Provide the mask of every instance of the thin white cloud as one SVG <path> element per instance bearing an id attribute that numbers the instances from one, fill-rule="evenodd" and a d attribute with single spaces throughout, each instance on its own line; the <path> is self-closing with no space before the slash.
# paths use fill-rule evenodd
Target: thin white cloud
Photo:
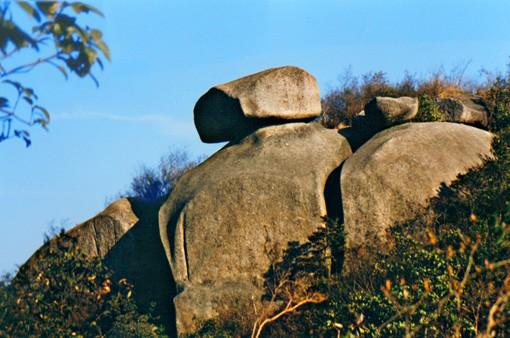
<path id="1" fill-rule="evenodd" d="M 181 135 L 190 135 L 190 133 L 195 133 L 195 129 L 192 122 L 177 120 L 167 115 L 161 114 L 128 115 L 95 112 L 91 112 L 87 113 L 54 113 L 52 116 L 52 120 L 73 121 L 96 120 L 101 120 L 116 121 L 130 123 L 156 125 L 164 134 Z"/>

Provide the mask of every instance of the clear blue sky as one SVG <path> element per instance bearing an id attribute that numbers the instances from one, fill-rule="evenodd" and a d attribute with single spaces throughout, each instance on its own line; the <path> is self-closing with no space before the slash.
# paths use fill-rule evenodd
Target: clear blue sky
<path id="1" fill-rule="evenodd" d="M 304 68 L 317 77 L 323 93 L 336 84 L 338 75 L 350 65 L 356 74 L 383 69 L 391 79 L 399 79 L 406 70 L 423 76 L 444 65 L 447 69 L 471 60 L 468 76 L 476 77 L 480 68 L 505 70 L 510 54 L 510 2 L 506 0 L 410 1 L 373 0 L 329 1 L 310 0 L 202 1 L 119 1 L 107 0 L 92 2 L 106 14 L 106 19 L 92 21 L 103 30 L 114 60 L 98 75 L 101 85 L 97 90 L 92 81 L 73 78 L 67 82 L 52 69 L 39 69 L 25 76 L 25 80 L 37 90 L 42 104 L 52 110 L 50 133 L 33 129 L 33 145 L 26 150 L 22 141 L 0 142 L 0 271 L 11 271 L 26 260 L 40 244 L 51 220 L 68 219 L 71 224 L 82 222 L 104 208 L 105 199 L 126 188 L 139 164 L 155 165 L 168 148 L 185 149 L 195 155 L 210 154 L 221 146 L 201 144 L 192 122 L 192 109 L 198 97 L 213 85 L 273 66 L 294 65 Z"/>

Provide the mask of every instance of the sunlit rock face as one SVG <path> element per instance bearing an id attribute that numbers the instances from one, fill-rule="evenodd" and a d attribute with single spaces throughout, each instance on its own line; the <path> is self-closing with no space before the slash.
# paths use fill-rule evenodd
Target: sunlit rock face
<path id="1" fill-rule="evenodd" d="M 101 257 L 112 271 L 116 280 L 126 278 L 134 287 L 134 297 L 141 310 L 148 312 L 153 310 L 155 315 L 159 316 L 162 324 L 168 328 L 169 332 L 173 332 L 175 324 L 173 307 L 171 301 L 175 293 L 174 284 L 160 238 L 157 216 L 160 205 L 146 203 L 132 199 L 122 198 L 112 203 L 100 213 L 66 232 L 68 236 L 74 237 L 81 252 L 87 257 Z M 54 238 L 46 243 L 27 261 L 22 268 L 29 268 L 37 263 L 39 258 L 45 255 L 50 247 L 58 244 Z"/>
<path id="2" fill-rule="evenodd" d="M 290 241 L 303 242 L 323 224 L 322 216 L 326 216 L 325 185 L 329 176 L 351 152 L 350 143 L 335 130 L 327 129 L 317 123 L 290 123 L 285 125 L 262 128 L 237 143 L 230 144 L 184 175 L 160 210 L 160 233 L 179 292 L 175 299 L 177 329 L 180 334 L 192 332 L 204 321 L 225 318 L 235 318 L 242 313 L 245 319 L 254 319 L 253 304 L 259 301 L 263 291 L 263 276 L 274 262 L 279 259 Z"/>
<path id="3" fill-rule="evenodd" d="M 467 171 L 482 164 L 483 159 L 491 156 L 491 148 L 492 136 L 489 132 L 469 126 L 455 123 L 433 122 L 429 123 L 410 123 L 397 126 L 378 133 L 356 151 L 344 164 L 341 174 L 341 183 L 345 236 L 345 253 L 344 270 L 348 272 L 353 270 L 366 259 L 370 259 L 374 252 L 388 249 L 389 237 L 388 230 L 397 223 L 411 219 L 427 206 L 429 199 L 437 195 L 441 184 L 448 184 Z"/>
<path id="4" fill-rule="evenodd" d="M 273 68 L 226 83 L 214 86 L 199 99 L 194 109 L 194 122 L 202 142 L 211 143 L 238 140 L 248 135 L 261 127 L 299 121 L 308 121 L 320 115 L 321 111 L 320 93 L 316 78 L 298 67 L 287 66 L 285 67 Z"/>

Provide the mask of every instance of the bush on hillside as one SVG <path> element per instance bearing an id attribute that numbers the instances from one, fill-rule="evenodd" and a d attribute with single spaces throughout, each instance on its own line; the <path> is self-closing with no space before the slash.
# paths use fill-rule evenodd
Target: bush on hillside
<path id="1" fill-rule="evenodd" d="M 195 159 L 190 159 L 190 155 L 186 151 L 180 150 L 172 150 L 160 158 L 159 164 L 155 167 L 151 167 L 144 165 L 139 167 L 131 181 L 129 188 L 124 192 L 119 194 L 114 198 L 127 197 L 136 198 L 146 202 L 156 202 L 160 201 L 172 191 L 179 178 L 187 171 L 195 167 L 201 162 L 201 158 Z M 106 201 L 108 205 L 112 200 L 111 198 Z"/>
<path id="2" fill-rule="evenodd" d="M 40 257 L 35 264 L 22 267 L 14 279 L 0 283 L 0 337 L 162 337 L 164 333 L 162 328 L 154 324 L 155 319 L 151 315 L 140 313 L 132 298 L 133 288 L 126 279 L 114 280 L 112 274 L 99 258 L 86 258 L 81 253 L 74 239 L 62 233 L 56 240 L 56 245 L 52 245 L 46 254 Z"/>
<path id="3" fill-rule="evenodd" d="M 474 93 L 485 88 L 481 86 L 476 87 L 473 83 L 465 81 L 463 77 L 465 67 L 456 67 L 448 74 L 443 70 L 437 72 L 425 79 L 419 79 L 408 72 L 401 81 L 393 83 L 388 80 L 385 73 L 381 71 L 364 74 L 360 77 L 354 75 L 349 68 L 340 78 L 339 86 L 329 91 L 322 100 L 322 123 L 326 126 L 332 128 L 342 124 L 347 126 L 351 124 L 352 118 L 361 112 L 370 100 L 377 96 L 399 97 L 403 96 L 420 97 L 420 103 L 425 102 L 426 107 L 419 109 L 423 112 L 416 121 L 440 121 L 442 117 L 438 112 L 437 107 L 431 106 L 433 99 L 458 96 L 467 93 Z"/>

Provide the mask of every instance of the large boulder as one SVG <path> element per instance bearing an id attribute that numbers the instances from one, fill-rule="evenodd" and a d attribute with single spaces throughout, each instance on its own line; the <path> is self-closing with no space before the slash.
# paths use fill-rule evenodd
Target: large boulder
<path id="1" fill-rule="evenodd" d="M 341 187 L 345 232 L 345 250 L 344 271 L 348 273 L 357 269 L 362 262 L 370 261 L 375 251 L 384 251 L 390 243 L 388 231 L 394 224 L 411 219 L 427 206 L 429 199 L 437 195 L 441 184 L 449 184 L 459 175 L 465 173 L 471 168 L 481 165 L 484 158 L 490 157 L 492 136 L 489 132 L 462 124 L 438 122 L 429 123 L 410 123 L 397 126 L 378 133 L 356 151 L 344 164 L 341 174 Z"/>
<path id="2" fill-rule="evenodd" d="M 455 98 L 450 98 L 438 99 L 437 101 L 439 108 L 445 115 L 445 120 L 449 121 L 474 125 L 484 127 L 488 127 L 488 114 L 487 110 L 483 104 L 483 101 L 481 97 L 470 95 L 465 95 Z"/>
<path id="3" fill-rule="evenodd" d="M 139 220 L 135 213 L 133 212 L 130 201 L 126 198 L 122 198 L 112 203 L 99 213 L 90 219 L 82 223 L 75 226 L 65 233 L 76 239 L 76 243 L 80 247 L 80 251 L 87 257 L 105 257 L 118 242 Z M 56 241 L 50 240 L 30 257 L 26 264 L 35 264 L 39 256 L 45 254 L 47 249 L 52 245 L 56 245 Z"/>
<path id="4" fill-rule="evenodd" d="M 276 260 L 280 259 L 289 241 L 303 242 L 323 224 L 322 217 L 326 215 L 325 186 L 329 176 L 351 152 L 348 142 L 334 130 L 325 128 L 317 123 L 292 123 L 262 128 L 237 143 L 229 144 L 200 165 L 184 174 L 167 200 L 161 208 L 159 218 L 161 238 L 177 285 L 178 294 L 174 300 L 178 334 L 192 333 L 202 323 L 208 320 L 251 320 L 255 316 L 253 304 L 259 301 L 263 291 L 264 274 Z"/>
<path id="5" fill-rule="evenodd" d="M 369 101 L 361 112 L 352 118 L 352 123 L 350 127 L 343 128 L 339 130 L 340 134 L 346 137 L 349 141 L 354 152 L 374 135 L 384 129 L 388 128 L 397 124 L 401 124 L 410 121 L 415 118 L 418 112 L 419 102 L 417 98 L 407 97 L 391 98 L 393 97 L 382 97 L 378 96 Z"/>
<path id="6" fill-rule="evenodd" d="M 320 95 L 316 79 L 304 70 L 296 67 L 286 66 L 267 70 L 247 76 L 237 80 L 215 86 L 200 98 L 194 108 L 194 119 L 197 130 L 202 141 L 209 143 L 237 140 L 264 126 L 279 124 L 294 121 L 304 121 L 312 119 L 320 115 L 321 110 Z"/>
<path id="7" fill-rule="evenodd" d="M 401 97 L 397 98 L 387 97 L 375 97 L 364 107 L 364 115 L 375 122 L 380 129 L 412 120 L 418 114 L 418 99 L 411 97 Z"/>
<path id="8" fill-rule="evenodd" d="M 78 225 L 67 231 L 67 235 L 75 238 L 82 253 L 88 258 L 101 257 L 109 268 L 113 271 L 115 280 L 126 278 L 134 287 L 134 298 L 142 311 L 152 311 L 160 317 L 160 323 L 167 327 L 170 334 L 175 331 L 174 314 L 171 300 L 175 293 L 175 288 L 164 250 L 160 240 L 158 221 L 159 204 L 150 205 L 143 202 L 130 199 L 122 198 L 109 205 L 106 209 L 90 219 Z M 56 239 L 52 239 L 40 248 L 21 268 L 28 269 L 37 264 L 39 258 L 45 255 L 51 247 L 57 245 Z"/>

